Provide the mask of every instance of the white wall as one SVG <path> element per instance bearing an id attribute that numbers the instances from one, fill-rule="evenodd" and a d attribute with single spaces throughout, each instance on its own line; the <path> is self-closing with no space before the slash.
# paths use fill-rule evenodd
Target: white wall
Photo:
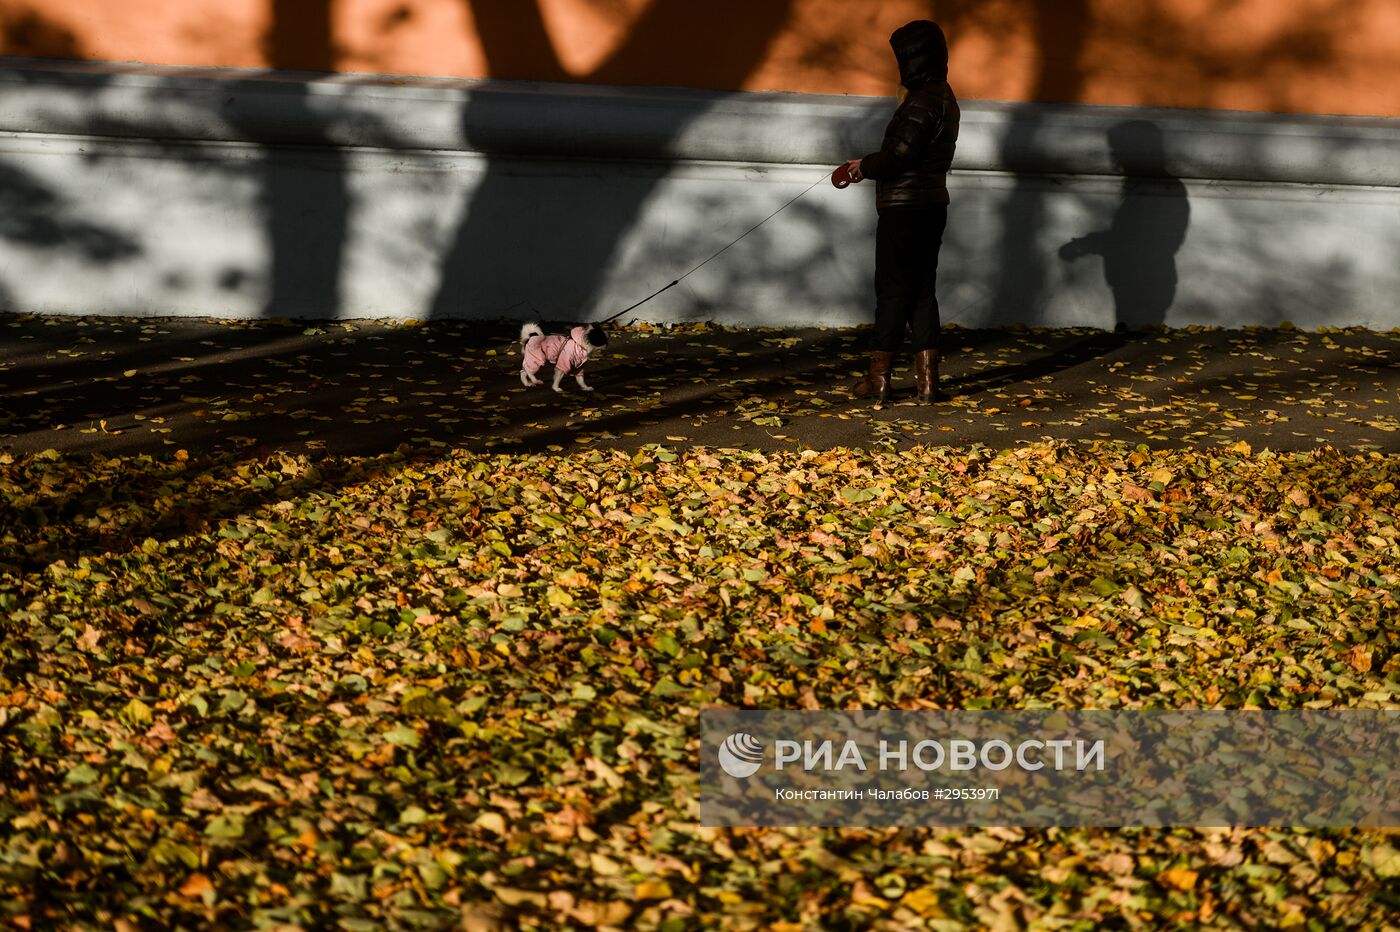
<path id="1" fill-rule="evenodd" d="M 876 147 L 893 101 L 883 99 L 744 94 L 376 77 L 311 78 L 283 74 L 126 66 L 68 65 L 0 60 L 0 308 L 51 313 L 214 316 L 530 318 L 585 319 L 622 309 L 685 272 L 816 181 L 816 187 L 758 231 L 635 315 L 650 320 L 708 319 L 737 325 L 856 324 L 870 320 L 874 212 L 872 183 L 837 192 L 823 180 L 834 164 Z M 967 101 L 941 274 L 944 320 L 965 325 L 1264 324 L 1400 326 L 1400 121 L 1074 107 L 1023 107 Z M 1111 230 L 1105 253 L 1068 261 L 1060 249 L 1077 236 Z M 1119 178 L 1119 162 L 1150 178 Z"/>

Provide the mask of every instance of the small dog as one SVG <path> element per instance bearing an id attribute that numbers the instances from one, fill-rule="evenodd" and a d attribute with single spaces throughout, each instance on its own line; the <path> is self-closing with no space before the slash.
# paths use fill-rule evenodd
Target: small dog
<path id="1" fill-rule="evenodd" d="M 547 364 L 554 365 L 553 391 L 562 392 L 561 384 L 565 375 L 573 375 L 580 389 L 587 392 L 594 389 L 585 382 L 584 368 L 591 354 L 607 344 L 607 337 L 601 327 L 590 325 L 573 327 L 568 335 L 546 335 L 537 324 L 526 323 L 521 330 L 523 363 L 520 375 L 522 383 L 529 388 L 543 383 L 536 375 Z"/>

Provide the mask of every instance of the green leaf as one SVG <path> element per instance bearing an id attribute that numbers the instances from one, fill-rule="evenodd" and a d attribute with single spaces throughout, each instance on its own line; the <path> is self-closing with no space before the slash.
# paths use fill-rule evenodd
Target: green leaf
<path id="1" fill-rule="evenodd" d="M 64 782 L 77 785 L 86 785 L 95 782 L 101 774 L 87 763 L 81 763 L 70 769 L 65 775 Z"/>
<path id="2" fill-rule="evenodd" d="M 245 828 L 243 815 L 236 813 L 224 813 L 213 818 L 206 828 L 204 834 L 213 838 L 231 839 L 242 838 Z"/>
<path id="3" fill-rule="evenodd" d="M 236 712 L 242 709 L 249 699 L 244 692 L 237 690 L 222 690 L 222 697 L 219 707 L 219 711 L 224 712 Z"/>
<path id="4" fill-rule="evenodd" d="M 368 899 L 368 878 L 363 875 L 349 875 L 336 872 L 331 875 L 330 893 L 332 897 L 358 903 Z"/>
<path id="5" fill-rule="evenodd" d="M 411 727 L 399 725 L 385 732 L 384 737 L 387 742 L 392 745 L 417 748 L 420 744 L 421 740 L 419 733 Z"/>
<path id="6" fill-rule="evenodd" d="M 1096 594 L 1105 598 L 1115 595 L 1120 589 L 1119 585 L 1114 581 L 1104 577 L 1097 577 L 1091 581 L 1090 586 L 1091 590 Z"/>

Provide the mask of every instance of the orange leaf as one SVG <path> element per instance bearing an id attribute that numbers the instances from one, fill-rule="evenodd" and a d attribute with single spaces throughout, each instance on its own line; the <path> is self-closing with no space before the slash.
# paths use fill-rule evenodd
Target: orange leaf
<path id="1" fill-rule="evenodd" d="M 203 897 L 204 894 L 214 889 L 211 881 L 204 873 L 196 873 L 191 875 L 179 889 L 180 895 L 190 899 Z"/>
<path id="2" fill-rule="evenodd" d="M 1360 673 L 1367 673 L 1371 671 L 1373 662 L 1373 655 L 1372 651 L 1364 650 L 1359 645 L 1352 648 L 1346 655 L 1349 663 L 1353 669 Z"/>

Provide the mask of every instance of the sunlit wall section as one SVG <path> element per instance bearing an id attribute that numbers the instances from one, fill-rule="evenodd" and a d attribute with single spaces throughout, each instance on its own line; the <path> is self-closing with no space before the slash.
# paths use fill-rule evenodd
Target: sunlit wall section
<path id="1" fill-rule="evenodd" d="M 7 0 L 0 5 L 4 54 L 63 59 L 329 71 L 876 96 L 890 94 L 893 76 L 885 37 L 911 18 L 934 18 L 950 36 L 953 76 L 960 96 L 973 99 L 1400 117 L 1400 5 L 1390 0 L 885 0 L 860 4 L 842 0 L 382 0 Z"/>

